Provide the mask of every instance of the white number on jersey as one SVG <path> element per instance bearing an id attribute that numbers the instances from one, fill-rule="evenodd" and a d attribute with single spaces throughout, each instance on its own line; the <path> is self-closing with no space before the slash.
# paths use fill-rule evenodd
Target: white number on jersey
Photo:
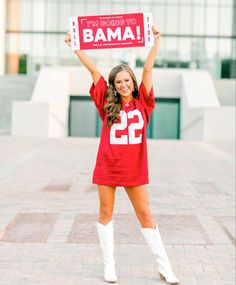
<path id="1" fill-rule="evenodd" d="M 113 144 L 138 144 L 142 142 L 142 134 L 140 134 L 137 138 L 135 135 L 135 131 L 138 130 L 142 130 L 144 123 L 141 113 L 139 110 L 135 109 L 136 110 L 130 111 L 127 113 L 123 111 L 120 111 L 120 118 L 121 122 L 113 124 L 110 131 L 110 143 Z M 128 131 L 128 135 L 121 135 L 121 137 L 116 137 L 116 131 L 119 130 L 125 130 L 127 127 L 128 126 Z M 128 119 L 134 118 L 134 116 L 138 116 L 138 123 L 131 123 L 129 126 L 128 125 Z"/>
<path id="2" fill-rule="evenodd" d="M 118 130 L 122 130 L 126 129 L 127 125 L 127 116 L 125 112 L 124 111 L 120 111 L 120 118 L 121 122 L 120 123 L 116 123 L 111 126 L 110 135 L 110 143 L 113 144 L 128 144 L 128 139 L 127 135 L 123 135 L 119 138 L 116 138 L 116 131 Z"/>

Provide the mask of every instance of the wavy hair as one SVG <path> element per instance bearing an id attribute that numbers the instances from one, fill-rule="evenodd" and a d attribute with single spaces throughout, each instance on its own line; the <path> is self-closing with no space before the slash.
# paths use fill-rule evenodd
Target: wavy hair
<path id="1" fill-rule="evenodd" d="M 104 109 L 107 114 L 107 127 L 111 127 L 114 122 L 116 122 L 117 119 L 122 109 L 122 99 L 119 93 L 118 92 L 116 97 L 115 95 L 115 86 L 114 81 L 117 74 L 118 73 L 122 71 L 127 71 L 130 75 L 133 81 L 134 89 L 132 93 L 134 98 L 138 98 L 138 86 L 136 78 L 133 71 L 132 70 L 128 65 L 124 64 L 120 64 L 120 65 L 115 66 L 110 72 L 108 79 L 109 87 L 108 85 L 107 96 L 107 103 L 104 107 Z"/>

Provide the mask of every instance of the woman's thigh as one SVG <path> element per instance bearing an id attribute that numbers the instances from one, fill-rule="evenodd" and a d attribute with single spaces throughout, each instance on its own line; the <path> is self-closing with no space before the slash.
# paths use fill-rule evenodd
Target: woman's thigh
<path id="1" fill-rule="evenodd" d="M 133 206 L 138 219 L 143 227 L 155 227 L 155 225 L 149 206 L 149 198 L 148 194 L 147 187 L 146 185 L 142 185 L 138 186 L 130 187 L 125 187 L 125 189 Z"/>

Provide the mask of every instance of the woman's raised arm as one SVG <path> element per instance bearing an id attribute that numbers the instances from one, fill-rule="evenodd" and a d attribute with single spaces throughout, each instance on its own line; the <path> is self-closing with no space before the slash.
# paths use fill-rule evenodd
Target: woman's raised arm
<path id="1" fill-rule="evenodd" d="M 94 64 L 90 59 L 83 51 L 79 50 L 73 52 L 77 55 L 77 56 L 83 65 L 87 68 L 90 73 L 94 83 L 96 86 L 96 84 L 99 80 L 101 76 L 101 74 Z M 64 41 L 70 48 L 71 46 L 71 38 L 70 33 L 67 33 Z"/>
<path id="2" fill-rule="evenodd" d="M 156 26 L 152 26 L 152 31 L 154 35 L 154 45 L 151 49 L 147 57 L 144 65 L 142 77 L 142 81 L 146 89 L 148 94 L 150 95 L 150 92 L 153 84 L 152 81 L 152 70 L 155 60 L 158 50 L 159 43 L 161 34 L 160 33 L 159 28 Z"/>

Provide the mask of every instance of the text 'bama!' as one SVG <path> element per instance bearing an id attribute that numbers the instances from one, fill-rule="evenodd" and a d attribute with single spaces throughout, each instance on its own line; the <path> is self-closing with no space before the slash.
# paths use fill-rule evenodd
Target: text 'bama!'
<path id="1" fill-rule="evenodd" d="M 141 40 L 140 31 L 140 26 L 133 27 L 133 29 L 129 26 L 125 26 L 127 27 L 118 27 L 114 29 L 110 28 L 87 29 L 83 29 L 83 41 L 86 42 L 99 42 L 97 41 L 109 42 L 113 40 L 124 41 L 131 39 L 129 40 Z"/>

